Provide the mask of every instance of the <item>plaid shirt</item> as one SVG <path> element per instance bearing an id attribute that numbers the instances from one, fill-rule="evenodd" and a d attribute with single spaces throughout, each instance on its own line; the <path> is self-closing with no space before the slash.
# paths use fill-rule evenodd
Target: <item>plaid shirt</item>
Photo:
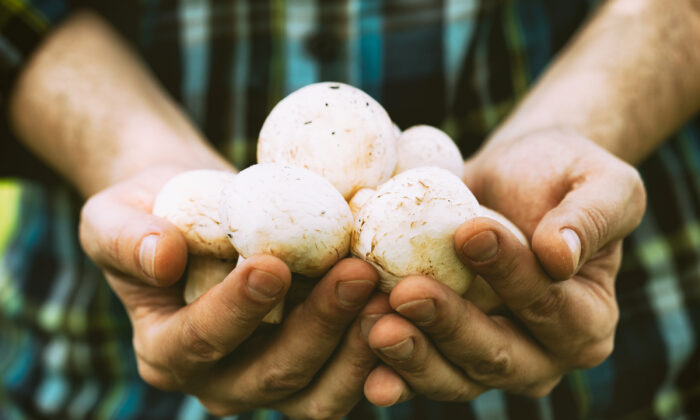
<path id="1" fill-rule="evenodd" d="M 256 136 L 267 113 L 285 94 L 316 80 L 339 80 L 358 86 L 378 99 L 402 128 L 421 122 L 442 127 L 455 139 L 467 157 L 509 112 L 593 8 L 593 1 L 515 0 L 292 0 L 286 1 L 239 0 L 124 0 L 81 2 L 103 14 L 127 37 L 174 99 L 180 102 L 219 150 L 241 169 L 254 161 Z M 0 185 L 0 418 L 81 417 L 194 419 L 208 417 L 196 398 L 154 390 L 138 377 L 131 342 L 131 327 L 121 305 L 102 279 L 100 272 L 81 252 L 76 235 L 80 203 L 72 191 L 18 146 L 6 129 L 0 133 L 0 173 L 7 175 Z M 491 419 L 664 418 L 700 418 L 700 137 L 700 120 L 687 124 L 639 168 L 648 187 L 648 209 L 640 227 L 625 241 L 623 264 L 616 284 L 621 313 L 614 353 L 599 367 L 569 373 L 549 396 L 534 401 L 492 389 L 469 404 L 431 402 L 421 398 L 387 409 L 360 403 L 348 417 L 360 419 L 439 418 Z M 62 0 L 0 0 L 0 79 L 8 81 L 48 29 L 72 9 Z M 280 418 L 280 413 L 262 411 L 238 416 L 242 418 Z M 0 97 L 1 104 L 11 83 L 5 82 Z"/>

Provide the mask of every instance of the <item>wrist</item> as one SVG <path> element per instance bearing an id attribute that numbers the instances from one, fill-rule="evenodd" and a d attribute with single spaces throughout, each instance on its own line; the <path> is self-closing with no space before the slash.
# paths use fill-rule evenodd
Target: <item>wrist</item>
<path id="1" fill-rule="evenodd" d="M 167 176 L 166 180 L 180 172 L 197 169 L 213 169 L 229 171 L 235 171 L 234 167 L 201 140 L 190 139 L 186 141 L 174 141 L 150 142 L 128 152 L 119 153 L 112 160 L 92 163 L 106 165 L 101 168 L 85 165 L 73 174 L 73 181 L 83 195 L 87 197 L 95 193 L 146 171 L 153 171 Z"/>
<path id="2" fill-rule="evenodd" d="M 84 13 L 67 20 L 47 37 L 28 62 L 19 77 L 9 100 L 10 122 L 19 139 L 41 159 L 71 182 L 85 196 L 89 196 L 147 168 L 161 164 L 197 168 L 232 169 L 206 142 L 178 105 L 167 95 L 123 39 L 104 21 L 94 14 Z"/>
<path id="3" fill-rule="evenodd" d="M 215 169 L 233 171 L 234 167 L 215 150 L 194 130 L 184 130 L 176 133 L 167 125 L 145 121 L 141 124 L 134 124 L 133 130 L 125 129 L 117 143 L 119 150 L 115 151 L 114 158 L 97 160 L 96 163 L 105 165 L 102 171 L 105 176 L 97 181 L 102 185 L 96 185 L 92 190 L 105 188 L 153 167 L 162 167 L 181 168 L 181 170 L 202 169 Z M 100 168 L 93 168 L 92 171 L 85 171 L 85 179 L 89 179 Z"/>

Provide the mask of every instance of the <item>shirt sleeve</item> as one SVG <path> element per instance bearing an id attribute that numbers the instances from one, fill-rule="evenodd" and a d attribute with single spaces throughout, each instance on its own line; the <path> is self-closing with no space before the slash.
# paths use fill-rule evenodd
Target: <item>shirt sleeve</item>
<path id="1" fill-rule="evenodd" d="M 0 0 L 0 107 L 3 105 L 16 76 L 24 63 L 45 36 L 49 33 L 50 29 L 64 18 L 69 12 L 69 0 Z"/>

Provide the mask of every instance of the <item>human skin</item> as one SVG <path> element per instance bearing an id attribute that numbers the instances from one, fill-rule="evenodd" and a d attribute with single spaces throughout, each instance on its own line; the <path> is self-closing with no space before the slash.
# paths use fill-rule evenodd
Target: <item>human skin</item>
<path id="1" fill-rule="evenodd" d="M 340 260 L 315 286 L 308 297 L 295 307 L 279 327 L 258 327 L 262 319 L 287 294 L 292 276 L 283 261 L 271 256 L 252 256 L 232 271 L 225 280 L 188 306 L 184 303 L 179 279 L 185 269 L 187 254 L 186 242 L 175 226 L 151 214 L 155 196 L 166 181 L 182 171 L 201 168 L 235 170 L 203 141 L 202 137 L 108 25 L 92 13 L 79 13 L 67 20 L 44 41 L 25 68 L 11 96 L 10 115 L 14 129 L 25 144 L 72 183 L 88 200 L 81 213 L 80 238 L 84 250 L 104 271 L 106 279 L 124 305 L 133 326 L 133 344 L 141 377 L 158 388 L 194 394 L 212 414 L 225 415 L 262 407 L 275 408 L 292 417 L 311 418 L 341 417 L 361 399 L 364 380 L 377 361 L 361 331 L 362 320 L 390 311 L 386 296 L 371 297 L 378 278 L 372 266 L 356 259 Z"/>
<path id="2" fill-rule="evenodd" d="M 465 181 L 481 203 L 500 212 L 520 227 L 532 243 L 532 250 L 520 244 L 501 224 L 481 217 L 464 223 L 455 234 L 455 247 L 464 262 L 485 278 L 514 316 L 488 315 L 438 282 L 425 277 L 407 277 L 392 290 L 389 304 L 398 313 L 382 316 L 370 330 L 369 343 L 384 363 L 372 371 L 365 385 L 365 396 L 377 405 L 391 405 L 421 394 L 438 400 L 469 401 L 492 387 L 532 397 L 547 395 L 567 371 L 599 365 L 612 351 L 618 315 L 614 281 L 620 265 L 622 239 L 638 225 L 645 209 L 645 191 L 634 166 L 651 153 L 662 141 L 700 108 L 700 49 L 700 1 L 619 0 L 607 2 L 583 31 L 579 33 L 513 113 L 465 165 Z"/>
<path id="3" fill-rule="evenodd" d="M 192 127 L 182 118 L 181 113 L 166 100 L 159 99 L 162 95 L 157 87 L 147 87 L 152 83 L 150 76 L 142 74 L 137 69 L 126 73 L 122 71 L 119 75 L 122 81 L 124 74 L 129 74 L 133 72 L 140 74 L 136 79 L 140 89 L 102 92 L 108 84 L 96 83 L 81 90 L 79 81 L 81 77 L 84 80 L 92 80 L 83 74 L 73 82 L 72 88 L 57 92 L 56 89 L 62 90 L 60 86 L 53 86 L 35 82 L 52 79 L 42 77 L 44 71 L 50 71 L 51 65 L 55 60 L 48 60 L 40 67 L 35 61 L 45 53 L 46 44 L 38 53 L 20 80 L 20 85 L 15 91 L 12 103 L 12 118 L 17 130 L 22 136 L 26 144 L 33 148 L 67 177 L 72 180 L 85 195 L 89 196 L 117 182 L 139 174 L 156 164 L 163 164 L 178 163 L 188 168 L 207 167 L 226 167 L 225 163 L 221 162 L 219 158 L 214 159 L 196 143 L 200 137 Z M 488 144 L 495 145 L 498 139 L 507 149 L 509 144 L 516 144 L 515 139 L 524 138 L 523 134 L 535 131 L 540 131 L 539 137 L 554 143 L 555 136 L 562 132 L 579 132 L 579 135 L 572 135 L 571 138 L 583 140 L 580 138 L 592 139 L 610 149 L 606 140 L 610 139 L 608 144 L 615 144 L 615 139 L 620 140 L 625 138 L 622 132 L 628 129 L 624 126 L 601 123 L 611 116 L 619 118 L 626 118 L 625 103 L 618 105 L 620 109 L 619 114 L 609 113 L 610 109 L 598 110 L 598 114 L 589 111 L 584 104 L 591 108 L 596 108 L 598 101 L 589 103 L 570 100 L 570 106 L 582 106 L 578 111 L 583 115 L 592 115 L 589 121 L 579 115 L 577 118 L 583 118 L 575 124 L 562 116 L 556 121 L 549 120 L 547 116 L 552 114 L 551 109 L 558 109 L 556 101 L 552 104 L 552 100 L 561 100 L 556 93 L 562 89 L 562 85 L 553 84 L 550 79 L 547 84 L 552 90 L 552 95 L 545 95 L 548 100 L 540 99 L 530 104 L 530 117 L 521 119 L 516 125 L 514 121 L 510 121 L 503 127 L 510 126 L 514 127 L 511 132 L 503 131 L 501 135 L 496 134 Z M 522 255 L 518 253 L 518 248 L 506 247 L 508 235 L 502 234 L 500 227 L 496 224 L 488 225 L 465 225 L 460 232 L 464 232 L 460 241 L 464 242 L 484 230 L 492 230 L 499 241 L 499 245 L 496 258 L 491 259 L 481 265 L 474 265 L 476 269 L 484 275 L 498 291 L 506 288 L 499 288 L 496 283 L 498 278 L 493 271 L 488 271 L 488 267 L 498 267 L 500 262 L 516 261 L 523 258 L 531 258 L 537 257 L 546 265 L 548 260 L 552 264 L 573 267 L 574 256 L 564 248 L 563 252 L 560 238 L 554 237 L 560 241 L 558 245 L 551 248 L 551 255 L 536 249 L 534 254 L 528 251 Z M 420 387 L 405 378 L 396 374 L 402 370 L 394 362 L 395 370 L 391 370 L 385 365 L 375 371 L 365 385 L 366 394 L 375 402 L 391 403 L 411 395 L 411 390 L 406 384 L 408 380 L 416 391 Z M 484 184 L 495 175 L 488 174 L 484 169 L 489 161 L 495 160 L 498 155 L 495 150 L 486 148 L 473 160 L 466 165 L 468 173 L 466 177 L 467 183 L 476 191 L 481 191 L 478 195 L 489 206 L 504 213 L 522 227 L 527 223 L 511 216 L 505 209 L 508 204 L 504 202 L 498 204 L 496 199 L 487 200 L 483 190 L 479 188 L 479 184 Z M 138 255 L 137 247 L 135 245 L 126 249 L 126 253 L 120 252 L 115 255 L 103 250 L 98 250 L 108 263 L 111 257 L 114 261 L 111 270 L 118 271 L 132 272 L 131 279 L 140 279 L 145 283 L 154 278 L 158 281 L 162 281 L 161 277 L 167 273 L 158 273 L 156 277 L 146 276 L 138 271 L 143 269 L 143 265 L 136 261 L 137 257 L 132 258 L 128 256 Z M 319 413 L 340 413 L 344 410 L 328 406 L 334 396 L 323 392 L 323 386 L 312 398 L 306 398 L 303 403 L 289 403 L 297 409 L 279 407 L 292 415 L 299 416 L 305 416 L 299 413 L 314 413 L 320 417 Z M 42 107 L 42 102 L 52 104 L 47 98 L 75 98 L 73 105 L 79 107 L 83 103 L 80 99 L 81 95 L 93 100 L 87 103 L 97 108 L 93 110 L 79 109 L 76 118 L 79 123 L 71 122 L 70 115 L 63 113 L 64 110 L 50 109 L 50 105 Z M 670 107 L 662 107 L 660 113 L 653 109 L 642 115 L 646 116 L 650 115 L 656 119 L 662 118 L 660 125 L 669 124 L 664 132 L 670 132 L 673 126 L 683 120 L 679 116 L 690 114 L 692 107 L 686 108 L 683 105 L 682 109 L 689 111 L 671 115 Z M 454 309 L 446 312 L 450 317 L 444 316 L 448 320 L 462 317 L 465 312 L 459 312 L 466 307 L 468 311 L 469 305 L 456 297 L 448 294 L 444 300 L 434 300 L 440 308 Z M 60 162 L 53 162 L 52 159 L 56 159 L 56 152 L 60 152 L 67 147 L 75 147 L 80 157 L 81 168 L 70 167 L 76 161 Z M 399 326 L 398 333 L 405 331 L 402 327 L 415 328 L 409 332 L 418 340 L 425 343 L 435 346 L 422 336 L 423 331 L 430 333 L 438 328 L 431 329 L 431 323 L 420 325 L 424 330 L 417 330 L 411 323 L 388 324 Z M 140 156 L 138 159 L 116 156 L 105 153 L 105 146 L 109 144 L 120 145 L 122 141 L 132 147 L 121 149 L 116 146 L 111 150 L 120 151 L 129 150 L 135 152 L 134 156 Z M 468 333 L 466 337 L 497 337 L 486 328 L 486 323 L 493 319 L 481 318 L 480 322 L 475 322 L 477 329 Z M 595 80 L 602 85 L 595 89 L 617 97 L 615 93 L 618 86 L 614 81 L 614 76 L 611 80 L 607 80 L 605 75 L 601 75 L 600 80 Z M 372 382 L 376 383 L 384 381 L 387 386 L 383 401 L 372 395 Z M 588 126 L 585 122 L 595 121 L 597 128 L 601 130 L 601 126 L 611 126 L 608 132 L 603 131 L 603 135 L 585 131 Z M 174 148 L 172 153 L 168 153 L 162 157 L 163 148 L 156 146 L 152 148 L 145 146 L 157 140 L 159 145 L 161 140 L 168 142 L 169 146 Z M 428 286 L 422 297 L 430 298 L 429 293 L 439 291 L 429 279 L 420 278 L 416 280 Z M 167 260 L 159 254 L 158 258 L 145 258 L 144 261 L 153 261 L 152 267 L 162 267 L 168 267 Z M 392 295 L 392 304 L 397 308 L 402 304 L 400 297 L 397 293 L 403 287 L 397 287 Z M 365 315 L 359 323 L 367 328 L 371 322 L 380 317 L 374 314 L 369 316 Z M 657 135 L 652 140 L 644 141 L 644 137 L 640 138 L 640 144 L 649 145 L 649 150 L 653 150 L 654 140 L 659 141 L 663 136 Z M 182 162 L 180 157 L 184 149 L 197 158 Z M 117 77 L 107 68 L 98 70 L 100 75 Z M 646 36 L 655 39 L 654 32 L 659 30 L 658 26 L 652 25 L 647 30 L 652 32 Z M 402 322 L 402 318 L 398 320 L 392 317 L 385 317 L 381 322 L 393 323 Z M 541 342 L 523 343 L 526 349 L 532 347 L 541 348 Z M 139 91 L 147 93 L 148 99 L 144 104 L 139 100 Z M 77 37 L 71 46 L 69 53 L 76 54 L 75 49 L 77 41 L 82 41 L 81 37 Z M 693 86 L 691 82 L 681 74 L 674 80 L 683 80 L 687 86 Z M 116 142 L 106 141 L 105 134 L 119 136 Z M 485 360 L 484 367 L 493 366 L 493 358 L 481 358 Z M 36 124 L 38 117 L 50 119 L 45 125 Z M 679 59 L 681 63 L 676 62 L 675 66 L 681 64 L 683 60 L 690 59 L 691 54 L 684 54 Z M 90 52 L 103 59 L 104 51 L 99 50 Z M 94 137 L 98 137 L 103 143 L 98 147 L 94 147 Z M 662 75 L 654 74 L 645 76 L 664 77 L 672 78 L 676 76 L 666 74 Z M 92 156 L 96 151 L 98 155 L 108 155 L 110 159 L 99 160 L 99 156 Z M 500 375 L 503 382 L 513 382 L 513 378 L 509 378 L 505 375 Z M 105 238 L 117 239 L 108 232 L 100 232 Z M 95 81 L 96 68 L 92 68 L 88 73 Z M 465 344 L 464 336 L 456 336 L 457 343 Z M 437 380 L 444 382 L 445 375 L 433 375 Z M 354 393 L 352 398 L 340 398 L 341 402 L 346 403 L 356 397 Z M 516 337 L 526 334 L 518 330 L 512 330 Z M 497 385 L 489 385 L 485 379 L 480 386 L 484 388 Z M 128 112 L 130 107 L 134 107 L 140 111 L 133 114 Z M 505 179 L 503 184 L 505 189 L 513 181 Z M 307 375 L 301 375 L 300 384 L 309 379 Z M 668 80 L 657 83 L 660 87 L 665 88 Z M 67 66 L 65 62 L 61 69 L 72 70 L 73 66 Z M 560 83 L 565 82 L 566 78 L 561 75 L 557 78 Z M 686 49 L 693 45 L 697 45 L 687 41 L 684 45 Z M 584 241 L 583 248 L 587 250 L 586 237 L 579 238 Z M 590 257 L 582 257 L 580 262 L 591 261 Z M 559 176 L 559 185 L 568 185 Z M 420 371 L 421 363 L 415 364 L 416 372 Z M 444 395 L 454 395 L 448 393 L 452 388 L 444 389 Z M 596 68 L 592 62 L 583 68 Z M 107 124 L 107 130 L 100 130 L 101 124 Z M 96 119 L 92 119 L 92 112 L 99 112 Z M 551 382 L 557 380 L 558 373 L 552 376 Z M 543 386 L 538 392 L 545 392 L 547 386 Z M 554 315 L 552 318 L 554 323 L 560 320 Z M 631 73 L 627 71 L 622 73 L 628 78 Z M 528 108 L 523 105 L 517 114 Z M 234 407 L 219 407 L 222 412 L 227 408 L 236 408 Z M 592 116 L 602 116 L 601 122 Z M 376 313 L 382 313 L 386 308 L 380 308 Z M 409 312 L 404 309 L 405 316 L 410 318 Z M 509 389 L 508 383 L 503 383 L 502 387 Z M 97 94 L 101 95 L 102 100 L 95 99 Z M 136 209 L 141 216 L 146 212 Z M 392 337 L 387 334 L 375 333 L 382 336 Z M 88 36 L 86 41 L 97 40 Z M 119 99 L 114 103 L 110 103 L 112 98 Z M 385 304 L 379 299 L 377 306 Z M 31 75 L 32 67 L 35 71 L 33 78 Z M 136 235 L 135 244 L 141 238 Z M 617 269 L 613 266 L 611 271 L 616 273 Z M 505 326 L 502 331 L 511 332 Z M 626 85 L 632 90 L 635 85 Z M 264 263 L 261 268 L 270 268 Z M 121 118 L 112 119 L 113 114 Z M 30 93 L 35 89 L 39 90 L 34 94 Z M 182 141 L 182 148 L 176 146 Z M 456 245 L 460 250 L 462 242 Z M 93 142 L 88 141 L 91 135 L 93 138 Z M 491 150 L 493 154 L 489 155 L 487 150 Z M 148 116 L 147 121 L 143 120 L 144 116 Z M 484 339 L 484 343 L 488 344 L 489 340 Z M 669 47 L 667 53 L 674 50 Z M 637 83 L 646 86 L 643 81 Z M 49 144 L 48 134 L 51 142 L 56 144 Z M 283 277 L 285 273 L 276 273 Z M 425 353 L 435 355 L 433 351 Z M 293 371 L 286 371 L 290 374 L 296 373 Z M 571 51 L 566 55 L 571 58 Z M 527 235 L 532 238 L 532 231 Z M 545 84 L 546 77 L 540 85 Z M 625 82 L 632 83 L 632 81 L 626 79 Z M 484 223 L 483 219 L 475 221 Z M 414 296 L 408 296 L 404 299 L 409 299 Z M 476 391 L 469 396 L 477 395 Z M 550 356 L 545 349 L 544 354 Z M 534 117 L 541 113 L 540 118 Z M 448 301 L 452 306 L 445 305 Z M 664 10 L 663 16 L 668 16 Z M 631 27 L 640 27 L 633 25 L 627 25 Z M 594 57 L 588 58 L 594 62 Z M 427 345 L 425 349 L 432 350 Z M 677 41 L 684 37 L 677 37 Z M 667 101 L 674 104 L 674 100 Z M 67 121 L 60 121 L 65 117 Z M 530 281 L 526 277 L 523 281 Z M 433 337 L 433 341 L 440 343 Z M 64 52 L 59 55 L 63 58 Z M 42 88 L 48 91 L 41 92 Z M 670 9 L 679 7 L 675 5 Z M 104 167 L 110 169 L 103 171 Z M 627 106 L 632 106 L 628 101 Z M 620 42 L 616 38 L 614 42 Z M 688 76 L 693 72 L 687 72 Z M 669 102 L 663 102 L 668 106 Z M 568 127 L 574 127 L 570 131 Z M 201 154 L 201 160 L 197 156 Z M 479 162 L 485 162 L 481 166 Z M 618 73 L 617 78 L 622 76 Z M 399 396 L 392 400 L 395 395 Z M 625 97 L 619 93 L 621 98 Z M 613 219 L 614 215 L 608 217 Z M 294 379 L 293 375 L 288 377 Z M 557 114 L 564 114 L 562 111 Z M 375 346 L 377 349 L 382 346 Z M 585 76 L 585 71 L 581 70 Z M 125 157 L 129 153 L 124 153 Z M 133 185 L 125 184 L 129 187 Z M 378 322 L 377 326 L 382 326 Z M 375 331 L 371 331 L 374 336 Z M 546 379 L 545 375 L 540 375 Z M 688 91 L 693 92 L 692 88 Z M 470 173 L 469 168 L 473 169 Z M 142 182 L 137 180 L 136 183 Z M 610 88 L 609 92 L 606 88 Z"/>

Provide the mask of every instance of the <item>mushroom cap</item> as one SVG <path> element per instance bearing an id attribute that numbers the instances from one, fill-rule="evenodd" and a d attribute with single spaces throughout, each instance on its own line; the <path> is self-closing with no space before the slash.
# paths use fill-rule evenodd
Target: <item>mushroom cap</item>
<path id="1" fill-rule="evenodd" d="M 504 216 L 498 212 L 482 205 L 481 208 L 481 217 L 486 217 L 495 220 L 501 224 L 505 227 L 524 245 L 529 246 L 528 241 L 523 232 L 508 219 Z"/>
<path id="2" fill-rule="evenodd" d="M 348 203 L 353 216 L 357 215 L 359 211 L 375 193 L 376 190 L 369 188 L 362 188 L 353 195 L 352 199 Z"/>
<path id="3" fill-rule="evenodd" d="M 416 274 L 429 276 L 444 283 L 461 295 L 466 291 L 474 275 L 459 259 L 454 248 L 453 237 L 456 230 L 465 220 L 479 216 L 479 204 L 467 186 L 457 177 L 445 169 L 434 167 L 421 167 L 401 173 L 380 186 L 375 193 L 360 210 L 356 219 L 352 240 L 352 253 L 375 266 L 381 276 L 380 289 L 390 291 L 403 277 Z"/>
<path id="4" fill-rule="evenodd" d="M 392 175 L 396 162 L 396 140 L 391 119 L 381 105 L 363 91 L 343 83 L 323 82 L 306 86 L 290 94 L 276 105 L 266 119 L 260 132 L 257 149 L 257 162 L 283 162 L 303 167 L 323 176 L 340 191 L 344 198 L 348 199 L 362 187 L 375 187 Z"/>
<path id="5" fill-rule="evenodd" d="M 397 142 L 398 161 L 394 173 L 397 174 L 413 168 L 424 166 L 436 166 L 450 171 L 458 177 L 462 179 L 464 160 L 458 148 L 449 136 L 440 129 L 426 125 L 416 125 L 402 132 Z"/>
<path id="6" fill-rule="evenodd" d="M 225 185 L 233 181 L 236 175 L 231 172 L 215 170 L 191 170 L 179 174 L 171 179 L 164 185 L 156 198 L 153 208 L 152 213 L 174 224 L 182 233 L 186 241 L 189 254 L 215 257 L 225 259 L 235 259 L 237 254 L 221 229 L 218 208 L 221 193 Z"/>
<path id="7" fill-rule="evenodd" d="M 353 219 L 348 205 L 338 191 L 325 179 L 309 170 L 279 163 L 256 164 L 239 173 L 234 180 L 224 188 L 220 208 L 223 229 L 236 250 L 245 258 L 258 254 L 270 254 L 282 259 L 293 272 L 312 277 L 321 275 L 348 252 Z"/>
<path id="8" fill-rule="evenodd" d="M 395 123 L 396 122 L 392 123 L 394 131 L 394 133 L 395 137 L 398 139 L 402 132 L 399 126 Z"/>

